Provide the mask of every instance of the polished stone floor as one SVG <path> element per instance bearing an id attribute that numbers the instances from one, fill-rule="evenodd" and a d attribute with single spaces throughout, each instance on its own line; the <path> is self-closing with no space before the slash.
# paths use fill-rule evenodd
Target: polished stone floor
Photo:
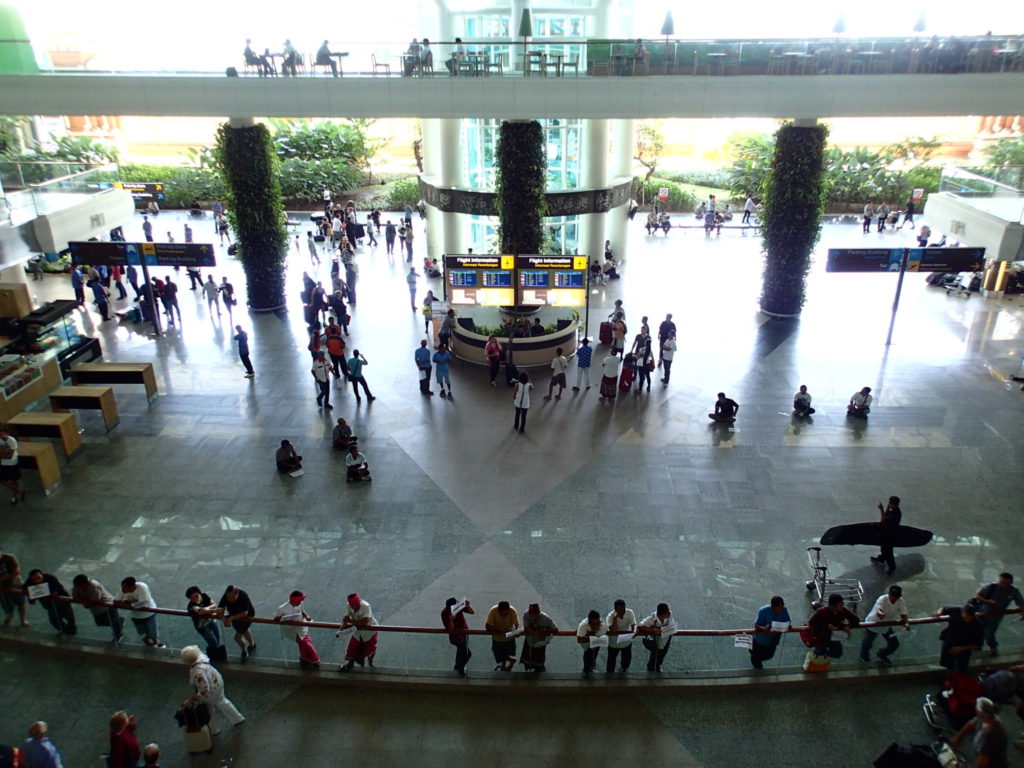
<path id="1" fill-rule="evenodd" d="M 831 525 L 876 519 L 875 503 L 894 493 L 903 498 L 904 523 L 934 530 L 933 544 L 899 553 L 896 576 L 915 617 L 963 600 L 1002 570 L 1021 570 L 1020 479 L 1024 394 L 1006 378 L 1021 365 L 1021 299 L 950 298 L 912 274 L 905 283 L 891 347 L 885 347 L 896 276 L 826 274 L 822 257 L 811 272 L 806 309 L 798 322 L 768 321 L 758 313 L 759 240 L 730 233 L 709 240 L 696 230 L 649 238 L 635 222 L 621 280 L 591 294 L 590 336 L 618 298 L 623 298 L 631 336 L 645 313 L 655 323 L 671 311 L 680 330 L 672 383 L 601 406 L 595 389 L 546 402 L 536 394 L 526 434 L 513 433 L 510 393 L 489 388 L 485 370 L 462 362 L 453 365 L 454 400 L 424 399 L 418 392 L 412 354 L 424 332 L 421 317 L 409 311 L 404 264 L 387 259 L 382 248 L 363 250 L 350 340 L 370 361 L 365 374 L 377 401 L 357 405 L 351 392 L 337 386 L 330 416 L 316 409 L 298 293 L 308 253 L 291 251 L 288 316 L 235 316 L 250 332 L 256 379 L 243 379 L 226 316 L 214 316 L 180 278 L 183 325 L 157 341 L 83 311 L 78 324 L 101 338 L 108 359 L 155 362 L 161 397 L 151 407 L 135 388 L 116 387 L 122 423 L 108 434 L 95 414 L 79 413 L 86 448 L 62 469 L 65 484 L 50 498 L 34 493 L 0 520 L 0 548 L 65 580 L 84 570 L 112 587 L 128 574 L 149 582 L 160 605 L 183 608 L 185 587 L 197 583 L 217 598 L 229 582 L 245 588 L 266 616 L 297 587 L 308 594 L 307 608 L 317 619 L 338 620 L 346 592 L 360 591 L 384 624 L 435 626 L 446 596 L 468 596 L 482 612 L 501 598 L 521 608 L 538 600 L 562 628 L 573 628 L 591 607 L 606 612 L 620 595 L 642 616 L 664 599 L 673 606 L 681 628 L 744 628 L 771 594 L 784 595 L 797 622 L 807 617 L 807 549 Z M 745 668 L 746 656 L 725 637 L 675 642 L 665 669 L 672 675 Z M 450 654 L 442 637 L 383 635 L 377 664 L 392 671 L 449 668 Z M 373 469 L 373 484 L 345 485 L 343 463 L 328 447 L 332 416 L 352 422 Z M 860 579 L 871 599 L 889 583 L 863 547 L 830 550 L 834 576 Z M 692 728 L 708 737 L 691 764 L 718 765 L 729 743 L 689 703 L 673 707 L 673 734 Z M 829 224 L 819 246 L 913 245 L 909 232 L 863 235 L 855 225 Z M 290 439 L 305 457 L 306 475 L 292 479 L 273 472 L 272 452 L 281 437 Z M 705 417 L 720 389 L 742 404 L 735 430 L 710 428 Z M 873 387 L 876 401 L 869 422 L 846 420 L 845 401 L 864 385 Z M 933 658 L 936 631 L 924 627 L 905 638 L 902 659 Z M 811 423 L 795 423 L 788 412 L 797 385 L 808 384 L 818 411 Z M 548 653 L 554 675 L 579 669 L 576 645 L 566 638 Z M 313 708 L 297 694 L 267 693 L 290 723 Z M 257 630 L 262 655 L 291 659 L 295 652 L 274 630 Z M 65 276 L 30 284 L 41 300 L 72 294 Z M 163 637 L 178 647 L 196 637 L 185 622 L 163 621 Z M 1019 622 L 1006 621 L 1001 631 L 1005 650 L 1024 648 Z M 325 630 L 314 635 L 326 661 L 338 661 L 342 650 Z M 813 706 L 793 696 L 808 734 L 821 733 Z M 775 660 L 781 670 L 799 663 L 803 648 L 789 641 Z M 879 753 L 892 738 L 867 727 L 866 755 Z M 243 285 L 240 266 L 226 258 L 212 273 Z M 470 671 L 487 676 L 491 666 L 482 637 Z M 124 707 L 143 707 L 146 691 L 126 688 Z M 163 213 L 156 229 L 180 230 L 182 219 Z M 865 691 L 862 712 L 891 696 Z M 34 631 L 50 632 L 40 609 L 33 608 Z M 197 242 L 213 234 L 209 220 L 197 227 Z M 602 697 L 602 708 L 633 709 Z M 551 750 L 574 753 L 570 738 Z M 97 629 L 83 627 L 83 636 L 105 639 Z M 537 370 L 538 389 L 546 388 L 547 373 Z M 842 665 L 857 666 L 853 647 Z M 511 729 L 517 715 L 499 712 Z"/>

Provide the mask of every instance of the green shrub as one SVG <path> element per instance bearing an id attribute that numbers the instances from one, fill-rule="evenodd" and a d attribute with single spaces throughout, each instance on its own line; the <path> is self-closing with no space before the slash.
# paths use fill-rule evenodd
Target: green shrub
<path id="1" fill-rule="evenodd" d="M 652 205 L 658 198 L 659 188 L 666 188 L 668 192 L 668 200 L 662 204 L 665 210 L 676 212 L 693 212 L 699 204 L 697 197 L 692 193 L 684 189 L 677 183 L 666 178 L 652 177 L 643 187 L 643 198 L 648 206 Z M 637 184 L 642 180 L 638 178 Z"/>
<path id="2" fill-rule="evenodd" d="M 193 167 L 170 166 L 141 164 L 124 164 L 119 167 L 119 177 L 121 181 L 136 182 L 163 183 L 166 187 L 165 191 L 166 199 L 162 207 L 187 209 L 193 200 L 208 201 L 224 198 L 226 193 L 223 181 L 219 174 L 211 170 Z"/>
<path id="3" fill-rule="evenodd" d="M 729 171 L 716 169 L 717 170 L 695 170 L 661 174 L 661 177 L 678 183 L 722 189 L 730 189 L 731 176 Z"/>
<path id="4" fill-rule="evenodd" d="M 331 189 L 333 197 L 340 198 L 344 191 L 356 188 L 361 184 L 362 174 L 356 169 L 342 161 L 328 160 L 323 161 L 296 159 L 281 160 L 279 173 L 282 195 L 285 200 L 293 203 L 310 204 L 319 204 L 322 200 L 322 193 L 325 188 Z"/>
<path id="5" fill-rule="evenodd" d="M 383 206 L 384 210 L 399 211 L 403 210 L 406 202 L 412 205 L 416 204 L 420 198 L 419 184 L 418 177 L 413 176 L 399 179 L 389 184 L 386 188 L 383 199 Z"/>

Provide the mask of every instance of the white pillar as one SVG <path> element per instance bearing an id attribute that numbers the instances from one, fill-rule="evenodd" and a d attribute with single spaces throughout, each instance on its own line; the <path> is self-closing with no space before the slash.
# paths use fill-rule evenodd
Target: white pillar
<path id="1" fill-rule="evenodd" d="M 442 165 L 441 170 L 441 185 L 448 187 L 465 187 L 466 183 L 463 165 L 463 154 L 461 146 L 461 119 L 444 119 L 439 121 Z M 446 212 L 441 214 L 443 234 L 443 253 L 463 253 L 464 247 L 465 215 L 452 212 Z"/>
<path id="2" fill-rule="evenodd" d="M 605 119 L 585 119 L 583 123 L 583 146 L 581 175 L 583 189 L 599 189 L 607 186 L 608 174 L 609 140 L 609 121 Z M 588 256 L 591 260 L 602 256 L 605 237 L 605 213 L 580 215 L 579 252 Z"/>
<path id="3" fill-rule="evenodd" d="M 612 122 L 611 171 L 607 186 L 615 185 L 629 181 L 633 174 L 634 120 L 619 119 Z M 627 225 L 628 206 L 623 205 L 613 209 L 606 214 L 606 238 L 612 241 L 618 258 L 625 258 L 628 248 Z"/>
<path id="4" fill-rule="evenodd" d="M 422 119 L 421 123 L 424 176 L 431 183 L 440 184 L 442 176 L 442 147 L 440 126 L 441 120 L 435 119 Z M 430 255 L 440 257 L 444 250 L 443 237 L 444 227 L 441 212 L 431 206 L 427 206 L 427 233 L 426 244 Z M 415 200 L 410 203 L 415 204 Z"/>

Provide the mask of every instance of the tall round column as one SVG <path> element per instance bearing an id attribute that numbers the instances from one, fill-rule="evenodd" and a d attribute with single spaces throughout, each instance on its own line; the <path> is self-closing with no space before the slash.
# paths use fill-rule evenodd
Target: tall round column
<path id="1" fill-rule="evenodd" d="M 607 187 L 609 147 L 609 119 L 588 119 L 583 122 L 583 145 L 581 179 L 583 188 L 598 189 Z M 587 255 L 589 259 L 602 258 L 605 235 L 605 213 L 580 215 L 579 253 Z"/>
<path id="2" fill-rule="evenodd" d="M 611 174 L 607 187 L 632 180 L 633 174 L 634 121 L 627 119 L 612 120 Z M 628 251 L 628 206 L 624 205 L 613 209 L 606 214 L 606 238 L 612 241 L 617 258 L 625 258 Z"/>

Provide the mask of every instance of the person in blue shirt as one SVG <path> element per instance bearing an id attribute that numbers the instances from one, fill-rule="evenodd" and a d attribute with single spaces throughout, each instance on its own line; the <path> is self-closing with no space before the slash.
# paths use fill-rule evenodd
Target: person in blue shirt
<path id="1" fill-rule="evenodd" d="M 429 385 L 431 366 L 431 355 L 428 348 L 428 343 L 426 339 L 420 341 L 420 347 L 415 351 L 414 356 L 415 362 L 418 370 L 420 393 L 426 395 L 433 395 L 433 391 L 429 390 Z"/>
<path id="2" fill-rule="evenodd" d="M 440 394 L 442 398 L 446 397 L 452 399 L 449 371 L 449 364 L 452 359 L 452 355 L 445 344 L 441 344 L 437 351 L 434 354 L 432 360 L 436 367 L 435 370 L 436 380 L 441 389 Z M 447 394 L 446 396 L 445 385 L 447 385 Z"/>
<path id="3" fill-rule="evenodd" d="M 780 622 L 791 623 L 790 616 L 781 596 L 773 596 L 769 604 L 761 607 L 758 611 L 755 621 L 755 627 L 757 631 L 752 637 L 752 643 L 750 654 L 752 666 L 756 669 L 763 669 L 763 662 L 773 657 L 782 637 L 781 633 L 771 631 L 773 622 Z"/>
<path id="4" fill-rule="evenodd" d="M 1013 575 L 1007 571 L 999 574 L 998 581 L 982 587 L 975 596 L 974 601 L 978 605 L 977 616 L 981 621 L 984 631 L 984 638 L 993 655 L 998 655 L 998 645 L 995 635 L 1003 616 L 999 611 L 1008 610 L 1011 602 L 1015 603 L 1020 613 L 1024 614 L 1024 597 L 1019 590 L 1013 583 Z"/>
<path id="5" fill-rule="evenodd" d="M 373 402 L 376 398 L 371 393 L 365 379 L 362 375 L 362 368 L 369 363 L 360 353 L 358 349 L 354 349 L 352 357 L 347 362 L 349 373 L 349 377 L 356 397 L 357 403 L 361 403 L 358 387 L 361 384 L 369 402 Z"/>
<path id="6" fill-rule="evenodd" d="M 71 281 L 77 303 L 81 307 L 85 302 L 84 283 L 85 285 L 84 275 L 79 266 L 75 266 L 71 274 Z"/>
<path id="7" fill-rule="evenodd" d="M 48 738 L 48 725 L 42 721 L 37 721 L 30 726 L 29 733 L 30 738 L 23 743 L 21 750 L 21 765 L 31 768 L 62 768 L 63 764 L 59 753 L 55 746 Z"/>
<path id="8" fill-rule="evenodd" d="M 153 242 L 152 224 L 149 220 L 148 216 L 144 215 L 142 227 L 144 234 L 146 242 Z"/>
<path id="9" fill-rule="evenodd" d="M 108 292 L 100 280 L 93 280 L 91 286 L 94 295 L 94 299 L 98 309 L 104 322 L 110 319 L 108 311 L 109 307 Z"/>
<path id="10" fill-rule="evenodd" d="M 583 338 L 577 351 L 576 357 L 577 369 L 577 380 L 576 385 L 571 388 L 575 392 L 580 391 L 580 384 L 585 381 L 587 390 L 591 389 L 590 378 L 590 372 L 592 357 L 592 349 L 588 338 Z"/>

